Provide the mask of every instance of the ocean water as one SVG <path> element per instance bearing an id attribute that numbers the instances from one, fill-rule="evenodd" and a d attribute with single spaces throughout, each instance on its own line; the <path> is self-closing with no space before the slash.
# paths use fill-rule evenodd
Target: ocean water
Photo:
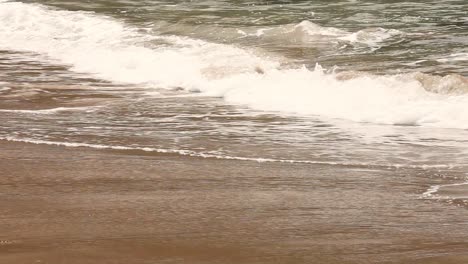
<path id="1" fill-rule="evenodd" d="M 175 1 L 165 0 L 125 1 L 121 0 L 75 1 L 42 0 L 21 2 L 0 0 L 0 139 L 4 140 L 88 148 L 111 149 L 157 155 L 164 154 L 210 159 L 289 164 L 310 164 L 389 171 L 394 170 L 424 171 L 428 179 L 427 188 L 413 194 L 416 199 L 432 199 L 443 186 L 462 186 L 468 178 L 468 5 L 465 0 L 437 1 L 260 1 Z"/>
<path id="2" fill-rule="evenodd" d="M 467 255 L 468 161 L 468 2 L 464 0 L 415 1 L 353 0 L 309 1 L 177 0 L 103 0 L 89 1 L 45 0 L 18 1 L 0 0 L 0 140 L 4 142 L 0 151 L 0 193 L 6 220 L 0 233 L 0 248 L 25 243 L 24 252 L 29 253 L 28 242 L 38 241 L 37 253 L 54 244 L 76 245 L 96 241 L 90 252 L 106 252 L 112 243 L 133 249 L 138 243 L 151 246 L 179 239 L 182 244 L 200 242 L 200 252 L 212 252 L 212 263 L 462 263 L 456 257 Z M 29 199 L 43 202 L 26 207 L 27 218 L 12 214 Z M 37 158 L 32 144 L 59 146 Z M 250 254 L 244 256 L 235 250 L 216 253 L 218 248 L 229 247 L 237 243 Z M 427 262 L 427 257 L 454 257 L 453 262 Z M 31 143 L 24 151 L 16 142 Z M 72 254 L 71 263 L 84 263 Z M 9 165 L 11 159 L 25 166 Z"/>

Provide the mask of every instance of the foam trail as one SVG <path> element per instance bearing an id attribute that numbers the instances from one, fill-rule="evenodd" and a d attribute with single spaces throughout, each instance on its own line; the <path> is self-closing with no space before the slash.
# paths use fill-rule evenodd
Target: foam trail
<path id="1" fill-rule="evenodd" d="M 278 159 L 258 157 L 246 157 L 226 155 L 214 154 L 207 152 L 199 152 L 190 150 L 147 147 L 137 147 L 121 146 L 97 144 L 70 142 L 51 141 L 34 139 L 20 138 L 9 136 L 0 136 L 0 140 L 15 142 L 19 142 L 35 144 L 61 146 L 67 147 L 100 149 L 128 151 L 135 151 L 150 152 L 164 154 L 172 154 L 191 157 L 211 159 L 230 160 L 247 161 L 263 163 L 265 162 L 276 163 L 305 164 L 340 166 L 376 168 L 393 169 L 412 168 L 428 170 L 429 169 L 450 169 L 454 166 L 443 164 L 420 165 L 402 164 L 377 164 L 357 162 L 340 162 L 324 161 L 302 160 L 282 159 Z"/>
<path id="2" fill-rule="evenodd" d="M 436 185 L 429 187 L 426 192 L 425 192 L 420 196 L 423 198 L 429 198 L 434 196 L 434 194 L 438 192 L 441 186 L 442 185 Z"/>
<path id="3" fill-rule="evenodd" d="M 437 195 L 437 194 L 441 188 L 453 187 L 460 186 L 468 185 L 468 182 L 464 182 L 462 183 L 449 184 L 441 185 L 436 185 L 432 186 L 425 192 L 421 195 L 421 198 L 437 198 L 435 199 L 445 198 L 450 199 L 450 197 L 441 197 Z"/>
<path id="4" fill-rule="evenodd" d="M 425 126 L 468 129 L 468 95 L 464 92 L 450 92 L 464 90 L 468 83 L 465 77 L 447 78 L 455 82 L 434 81 L 434 77 L 402 75 L 375 76 L 367 74 L 359 74 L 344 78 L 339 74 L 327 73 L 319 66 L 314 69 L 302 67 L 285 69 L 274 59 L 256 55 L 249 51 L 233 46 L 210 43 L 204 41 L 174 36 L 164 37 L 139 31 L 111 18 L 87 13 L 55 10 L 43 6 L 16 2 L 0 2 L 0 48 L 13 50 L 35 52 L 46 56 L 49 60 L 70 65 L 72 71 L 87 73 L 95 77 L 115 82 L 143 85 L 148 87 L 169 88 L 180 87 L 189 91 L 197 91 L 208 96 L 219 96 L 232 103 L 247 105 L 255 109 L 314 116 L 330 119 L 336 118 L 370 123 Z M 325 29 L 303 22 L 300 28 L 340 36 L 343 32 L 339 30 Z M 437 87 L 448 83 L 449 87 Z M 433 93 L 440 90 L 448 93 Z M 394 33 L 384 32 L 390 36 Z"/>
<path id="5" fill-rule="evenodd" d="M 97 107 L 58 107 L 56 108 L 47 109 L 29 110 L 9 109 L 0 109 L 0 112 L 9 113 L 33 114 L 52 114 L 60 112 L 77 111 L 86 111 Z"/>

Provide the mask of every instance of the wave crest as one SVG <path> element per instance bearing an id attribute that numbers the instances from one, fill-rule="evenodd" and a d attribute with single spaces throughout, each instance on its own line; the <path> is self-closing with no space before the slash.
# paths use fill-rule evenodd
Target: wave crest
<path id="1" fill-rule="evenodd" d="M 297 24 L 293 24 L 262 28 L 252 31 L 238 30 L 238 33 L 244 36 L 267 38 L 279 38 L 285 41 L 297 42 L 298 41 L 305 43 L 310 42 L 310 43 L 327 41 L 342 42 L 358 45 L 364 45 L 372 47 L 379 45 L 389 39 L 399 37 L 404 37 L 404 32 L 395 29 L 373 28 L 368 28 L 355 32 L 351 32 L 333 27 L 328 27 L 322 26 L 307 20 L 305 20 Z"/>

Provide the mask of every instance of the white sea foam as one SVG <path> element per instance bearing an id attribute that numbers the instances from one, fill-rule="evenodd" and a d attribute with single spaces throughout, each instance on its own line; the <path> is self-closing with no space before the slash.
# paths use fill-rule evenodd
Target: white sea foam
<path id="1" fill-rule="evenodd" d="M 91 109 L 95 107 L 56 107 L 58 108 L 44 109 L 29 110 L 17 109 L 0 109 L 0 112 L 9 113 L 13 113 L 32 114 L 52 114 L 60 112 L 79 111 L 86 111 Z"/>
<path id="2" fill-rule="evenodd" d="M 263 60 L 241 49 L 229 46 L 213 44 L 197 40 L 179 37 L 160 37 L 153 35 L 137 33 L 137 29 L 130 28 L 121 23 L 110 18 L 81 12 L 74 12 L 48 9 L 42 6 L 15 2 L 7 2 L 0 5 L 0 48 L 33 52 L 46 55 L 51 59 L 58 62 L 71 65 L 73 71 L 88 73 L 100 78 L 117 82 L 136 84 L 150 84 L 161 87 L 181 87 L 198 90 L 204 81 L 222 76 L 255 71 L 255 67 L 259 66 L 265 68 L 276 67 L 278 63 Z M 146 47 L 142 44 L 155 40 L 168 43 L 171 47 L 163 46 Z"/>
<path id="3" fill-rule="evenodd" d="M 46 56 L 54 61 L 70 65 L 71 70 L 89 74 L 109 81 L 145 85 L 149 87 L 170 88 L 180 87 L 190 91 L 199 91 L 203 95 L 224 97 L 228 102 L 247 105 L 255 109 L 351 120 L 359 122 L 405 125 L 413 125 L 468 129 L 468 95 L 461 93 L 435 93 L 438 89 L 429 89 L 425 77 L 409 75 L 375 76 L 367 74 L 357 74 L 350 78 L 342 78 L 340 74 L 326 73 L 319 65 L 314 69 L 301 68 L 285 69 L 274 59 L 261 56 L 234 46 L 217 44 L 177 36 L 163 37 L 148 33 L 143 33 L 111 18 L 88 13 L 54 10 L 43 6 L 16 2 L 0 2 L 0 48 L 14 50 L 34 52 Z M 343 37 L 350 34 L 338 29 L 324 28 L 308 22 L 304 22 L 294 27 L 308 33 Z M 362 38 L 366 41 L 375 42 L 398 33 L 384 30 L 377 30 L 372 32 L 358 32 L 348 37 L 351 41 Z M 459 76 L 459 81 L 453 82 L 446 91 L 457 90 L 467 83 L 466 78 Z M 156 40 L 164 45 L 150 44 Z"/>
<path id="4" fill-rule="evenodd" d="M 428 92 L 423 86 L 420 81 L 403 76 L 378 76 L 364 75 L 345 80 L 339 80 L 336 74 L 327 74 L 318 66 L 315 70 L 311 71 L 305 68 L 297 70 L 275 70 L 263 75 L 241 75 L 214 82 L 214 86 L 206 92 L 213 91 L 213 94 L 220 91 L 219 87 L 225 87 L 226 90 L 221 92 L 225 99 L 231 102 L 246 104 L 254 108 L 266 110 L 283 111 L 345 119 L 361 122 L 367 122 L 387 124 L 436 126 L 447 127 L 468 128 L 468 96 L 464 95 L 455 96 Z"/>

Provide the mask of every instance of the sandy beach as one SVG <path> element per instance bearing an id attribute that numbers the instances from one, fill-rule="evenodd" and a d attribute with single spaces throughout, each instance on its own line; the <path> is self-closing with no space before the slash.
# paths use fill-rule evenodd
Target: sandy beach
<path id="1" fill-rule="evenodd" d="M 379 172 L 386 177 L 372 179 L 372 172 L 358 169 L 306 165 L 270 164 L 184 157 L 172 155 L 156 155 L 17 143 L 1 141 L 0 146 L 0 209 L 0 263 L 265 263 L 464 263 L 468 261 L 467 222 L 468 210 L 440 202 L 420 200 L 409 193 L 414 190 L 424 190 L 417 177 L 410 178 L 397 171 Z M 338 179 L 329 175 L 333 174 L 348 174 Z M 351 183 L 362 188 L 348 188 Z M 358 181 L 368 182 L 359 186 Z"/>
<path id="2" fill-rule="evenodd" d="M 117 0 L 73 1 L 53 0 L 0 0 L 0 264 L 400 264 L 468 264 L 468 67 L 467 0 L 387 1 L 327 1 L 151 0 L 139 1 Z"/>

